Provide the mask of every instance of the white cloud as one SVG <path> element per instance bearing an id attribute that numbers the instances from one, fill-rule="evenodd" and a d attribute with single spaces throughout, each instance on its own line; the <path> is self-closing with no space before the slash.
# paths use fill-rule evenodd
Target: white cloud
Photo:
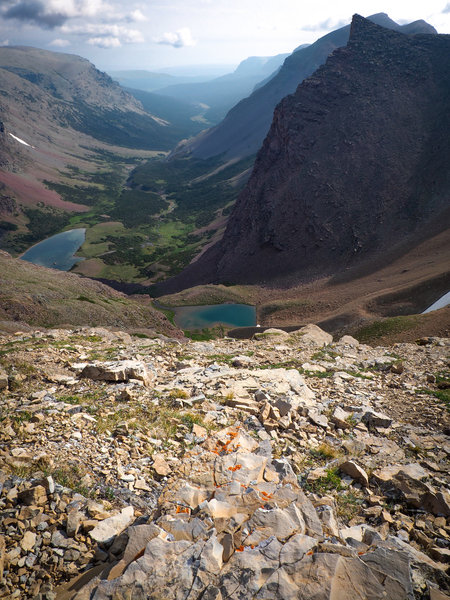
<path id="1" fill-rule="evenodd" d="M 140 9 L 137 9 L 133 11 L 127 16 L 127 21 L 132 22 L 143 22 L 148 21 L 148 18 L 144 15 Z"/>
<path id="2" fill-rule="evenodd" d="M 1 41 L 0 42 L 0 47 L 4 47 L 9 45 L 9 43 L 10 43 L 8 39 Z"/>
<path id="3" fill-rule="evenodd" d="M 121 41 L 117 37 L 109 36 L 104 37 L 99 37 L 89 38 L 87 41 L 88 44 L 102 48 L 117 48 L 122 46 Z"/>
<path id="4" fill-rule="evenodd" d="M 169 45 L 178 48 L 189 46 L 196 46 L 196 41 L 192 37 L 191 32 L 189 28 L 185 27 L 178 30 L 174 32 L 168 32 L 164 33 L 161 37 L 155 39 L 155 43 Z"/>
<path id="5" fill-rule="evenodd" d="M 69 41 L 65 39 L 64 39 L 59 38 L 55 39 L 49 43 L 50 46 L 61 47 L 66 47 L 70 45 L 70 43 Z"/>
<path id="6" fill-rule="evenodd" d="M 91 39 L 97 40 L 101 38 L 108 38 L 106 44 L 101 47 L 117 47 L 117 42 L 112 42 L 113 39 L 119 41 L 120 45 L 122 44 L 141 43 L 145 41 L 143 35 L 139 30 L 128 28 L 122 25 L 112 24 L 87 23 L 83 25 L 64 25 L 60 30 L 65 34 L 72 34 L 91 36 L 95 36 Z M 92 45 L 101 45 L 96 42 Z"/>

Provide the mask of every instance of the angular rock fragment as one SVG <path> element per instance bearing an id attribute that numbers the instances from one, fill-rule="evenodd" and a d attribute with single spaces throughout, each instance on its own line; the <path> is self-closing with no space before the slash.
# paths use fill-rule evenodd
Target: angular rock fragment
<path id="1" fill-rule="evenodd" d="M 134 510 L 132 506 L 127 506 L 118 514 L 110 517 L 100 522 L 89 532 L 89 536 L 95 541 L 101 543 L 107 543 L 113 540 L 113 538 L 126 529 L 131 523 L 134 517 Z"/>
<path id="2" fill-rule="evenodd" d="M 142 381 L 146 387 L 155 379 L 154 373 L 148 371 L 146 365 L 140 361 L 132 360 L 124 360 L 122 361 L 113 361 L 103 362 L 97 361 L 91 364 L 85 366 L 81 373 L 81 377 L 83 377 L 95 380 L 100 380 L 114 382 L 125 382 L 134 379 Z"/>
<path id="3" fill-rule="evenodd" d="M 339 469 L 344 473 L 348 475 L 365 487 L 367 487 L 369 481 L 368 476 L 365 470 L 353 461 L 345 461 L 344 463 L 340 464 Z"/>
<path id="4" fill-rule="evenodd" d="M 291 332 L 290 337 L 302 345 L 306 345 L 318 347 L 322 347 L 331 343 L 332 343 L 333 339 L 331 335 L 324 331 L 316 325 L 312 324 L 309 324 L 295 331 Z"/>

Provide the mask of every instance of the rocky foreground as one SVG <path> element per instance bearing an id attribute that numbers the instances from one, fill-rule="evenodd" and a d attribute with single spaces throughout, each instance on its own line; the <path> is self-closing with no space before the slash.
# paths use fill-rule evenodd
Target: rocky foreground
<path id="1" fill-rule="evenodd" d="M 0 598 L 48 600 L 232 599 L 373 600 L 441 600 L 449 597 L 450 523 L 448 385 L 448 339 L 426 338 L 416 343 L 372 348 L 346 336 L 337 342 L 313 325 L 291 334 L 269 329 L 250 342 L 225 339 L 208 342 L 189 342 L 163 337 L 151 338 L 103 329 L 29 331 L 0 337 L 1 430 L 0 435 L 0 574 Z"/>

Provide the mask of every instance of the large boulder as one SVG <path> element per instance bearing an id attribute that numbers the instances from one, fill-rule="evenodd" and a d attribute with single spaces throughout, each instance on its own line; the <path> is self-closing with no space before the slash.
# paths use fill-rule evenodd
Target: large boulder
<path id="1" fill-rule="evenodd" d="M 125 382 L 133 379 L 142 381 L 144 385 L 148 386 L 153 381 L 155 377 L 154 373 L 149 372 L 145 364 L 140 361 L 134 360 L 125 360 L 121 361 L 108 361 L 106 362 L 96 361 L 90 364 L 86 365 L 82 371 L 81 376 L 87 378 L 95 380 L 100 380 L 112 382 Z"/>
<path id="2" fill-rule="evenodd" d="M 290 333 L 290 338 L 301 344 L 301 345 L 317 347 L 322 347 L 332 343 L 333 337 L 315 324 L 309 324 L 295 331 Z"/>

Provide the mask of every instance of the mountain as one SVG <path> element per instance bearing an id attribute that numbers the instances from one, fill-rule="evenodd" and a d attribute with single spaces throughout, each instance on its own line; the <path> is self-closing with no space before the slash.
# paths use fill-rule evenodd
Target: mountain
<path id="1" fill-rule="evenodd" d="M 153 72 L 145 70 L 123 70 L 121 71 L 109 71 L 108 74 L 123 87 L 129 88 L 133 88 L 149 92 L 154 92 L 159 90 L 168 86 L 187 83 L 196 83 L 203 82 L 214 79 L 218 76 L 213 74 L 195 75 L 175 75 L 165 72 Z"/>
<path id="2" fill-rule="evenodd" d="M 147 297 L 130 298 L 99 282 L 73 274 L 37 266 L 22 260 L 13 258 L 7 253 L 0 250 L 0 331 L 16 330 L 19 326 L 24 331 L 31 325 L 43 327 L 57 327 L 69 323 L 73 326 L 87 325 L 120 327 L 126 329 L 151 329 L 177 338 L 181 333 L 165 318 L 163 314 L 152 307 Z"/>
<path id="3" fill-rule="evenodd" d="M 106 74 L 99 71 L 87 60 L 74 55 L 51 52 L 29 47 L 1 47 L 0 52 L 0 83 L 2 91 L 1 106 L 2 119 L 6 128 L 20 137 L 21 130 L 25 128 L 30 132 L 27 136 L 35 146 L 39 143 L 39 135 L 48 135 L 41 130 L 62 127 L 86 134 L 104 142 L 133 148 L 168 149 L 178 137 L 165 122 L 157 116 L 147 113 L 139 102 L 124 90 Z"/>
<path id="4" fill-rule="evenodd" d="M 258 88 L 248 97 L 242 100 L 230 110 L 222 122 L 215 127 L 204 132 L 179 148 L 179 153 L 190 153 L 195 157 L 203 159 L 221 155 L 225 159 L 248 156 L 256 153 L 261 146 L 272 121 L 274 108 L 282 98 L 294 92 L 301 81 L 312 74 L 336 48 L 343 46 L 347 43 L 350 30 L 350 24 L 326 35 L 307 47 L 301 47 L 287 57 L 278 73 L 263 86 Z M 435 29 L 424 21 L 417 21 L 401 27 L 383 13 L 369 16 L 368 19 L 384 27 L 410 34 L 415 33 L 436 33 Z"/>
<path id="5" fill-rule="evenodd" d="M 148 112 L 169 123 L 177 136 L 185 138 L 196 134 L 205 128 L 203 117 L 205 110 L 201 107 L 184 101 L 179 99 L 161 95 L 162 94 L 126 87 L 122 88 L 141 103 L 142 107 Z"/>
<path id="6" fill-rule="evenodd" d="M 300 282 L 338 273 L 369 260 L 386 261 L 447 227 L 449 222 L 450 168 L 450 35 L 408 35 L 385 29 L 355 14 L 347 46 L 335 51 L 315 74 L 303 82 L 294 94 L 286 97 L 276 108 L 272 125 L 257 158 L 253 172 L 231 215 L 223 238 L 173 281 L 162 285 L 165 292 L 207 282 L 255 283 L 268 282 Z"/>
<path id="7" fill-rule="evenodd" d="M 193 103 L 208 105 L 209 110 L 206 114 L 207 119 L 216 123 L 225 116 L 228 110 L 240 100 L 250 94 L 257 83 L 265 79 L 278 69 L 288 55 L 283 53 L 272 57 L 250 57 L 240 63 L 234 72 L 222 76 L 209 81 L 198 83 L 188 83 L 159 88 L 158 93 Z"/>
<path id="8" fill-rule="evenodd" d="M 61 230 L 76 213 L 89 213 L 89 226 L 104 220 L 120 193 L 132 166 L 171 148 L 180 140 L 199 131 L 203 125 L 192 120 L 192 107 L 161 98 L 145 97 L 142 103 L 88 61 L 78 56 L 26 47 L 1 47 L 0 52 L 0 239 L 3 249 L 14 252 L 23 250 L 30 244 Z M 174 122 L 170 123 L 169 116 L 174 116 Z M 159 109 L 164 116 L 156 114 Z"/>

